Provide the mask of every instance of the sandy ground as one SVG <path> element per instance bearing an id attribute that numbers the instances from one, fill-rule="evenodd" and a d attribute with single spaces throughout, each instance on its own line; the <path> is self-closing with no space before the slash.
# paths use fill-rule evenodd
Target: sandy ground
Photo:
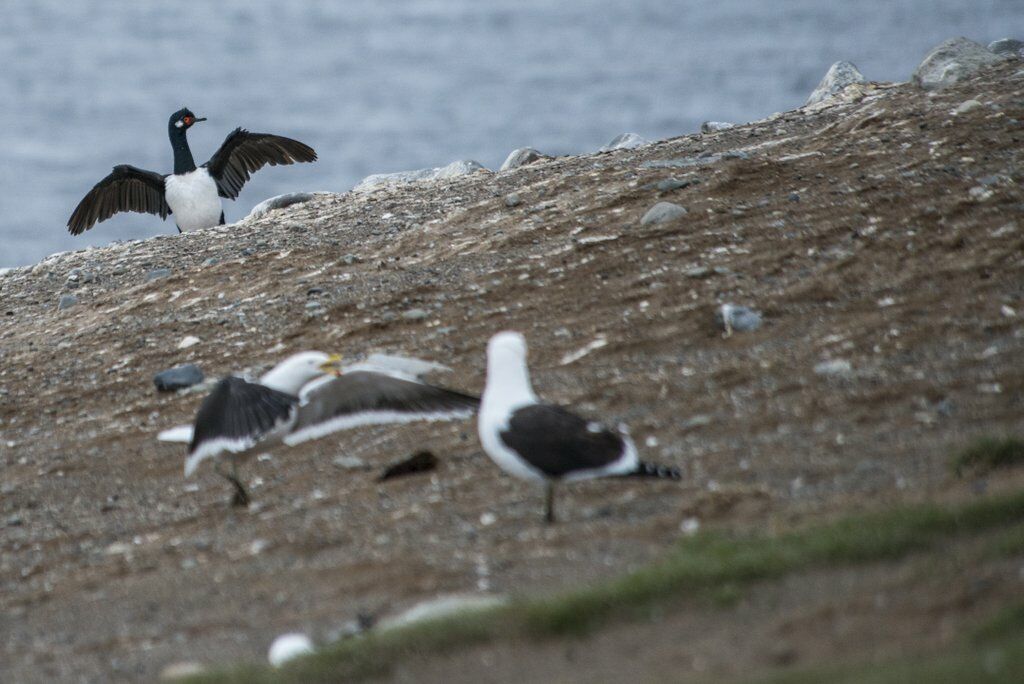
<path id="1" fill-rule="evenodd" d="M 382 615 L 448 592 L 480 591 L 532 595 L 616 575 L 664 554 L 688 518 L 729 529 L 776 530 L 899 501 L 962 499 L 1007 482 L 959 481 L 947 467 L 951 454 L 973 436 L 1021 431 L 1024 400 L 1024 190 L 1024 79 L 1019 64 L 1005 64 L 933 97 L 910 86 L 867 86 L 838 106 L 790 113 L 716 134 L 686 136 L 633 150 L 547 161 L 512 171 L 368 193 L 329 196 L 228 227 L 67 254 L 0 276 L 0 636 L 0 679 L 6 681 L 153 680 L 167 663 L 261 661 L 274 635 L 297 628 L 324 639 L 360 613 Z M 630 426 L 646 457 L 682 467 L 685 482 L 604 481 L 565 487 L 557 526 L 541 524 L 542 493 L 501 474 L 481 452 L 472 422 L 356 430 L 291 450 L 277 449 L 245 468 L 256 502 L 248 510 L 228 507 L 228 488 L 207 468 L 193 482 L 182 479 L 183 448 L 154 441 L 157 430 L 192 420 L 201 393 L 157 394 L 151 376 L 178 363 L 197 362 L 209 376 L 263 368 L 297 350 L 404 353 L 443 362 L 453 369 L 433 380 L 468 392 L 482 390 L 486 339 L 506 327 L 526 333 L 536 388 L 543 396 Z M 746 604 L 724 612 L 681 604 L 669 618 L 673 631 L 625 625 L 572 648 L 580 660 L 643 638 L 653 654 L 649 678 L 663 671 L 738 674 L 775 664 L 886 655 L 894 649 L 932 649 L 955 636 L 923 626 L 961 623 L 1019 592 L 1016 567 L 940 568 L 914 591 L 922 609 L 883 611 L 885 629 L 845 628 L 851 603 L 875 595 L 916 566 L 827 571 L 758 590 Z M 724 337 L 714 323 L 714 307 L 724 301 L 751 306 L 765 314 L 761 330 Z M 425 447 L 441 458 L 436 472 L 377 484 L 383 466 Z M 949 601 L 942 578 L 965 582 L 979 573 L 996 577 L 978 601 Z M 491 652 L 493 681 L 521 680 L 515 644 Z M 675 222 L 641 225 L 640 218 L 658 200 L 681 204 L 689 213 Z M 535 673 L 566 658 L 564 643 L 535 647 Z M 735 659 L 736 633 L 752 624 L 758 647 Z M 785 634 L 792 616 L 809 611 L 815 627 Z M 702 635 L 708 648 L 686 648 L 678 635 Z M 971 97 L 984 105 L 959 116 L 950 111 Z M 79 303 L 58 311 L 57 300 L 70 292 Z M 600 339 L 607 343 L 574 360 L 570 356 Z M 147 272 L 169 267 L 170 277 L 146 281 Z M 558 679 L 592 679 L 561 667 Z M 201 342 L 179 350 L 186 335 Z"/>

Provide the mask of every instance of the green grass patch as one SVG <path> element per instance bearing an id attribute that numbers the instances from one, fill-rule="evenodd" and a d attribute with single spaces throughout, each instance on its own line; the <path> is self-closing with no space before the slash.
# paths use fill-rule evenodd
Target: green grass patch
<path id="1" fill-rule="evenodd" d="M 751 583 L 813 568 L 892 560 L 935 546 L 951 537 L 1024 523 L 1024 492 L 954 506 L 928 505 L 905 506 L 774 536 L 732 536 L 719 532 L 705 532 L 679 542 L 665 559 L 616 580 L 546 599 L 521 601 L 505 606 L 376 633 L 327 647 L 276 671 L 264 668 L 247 668 L 193 678 L 194 682 L 325 682 L 348 681 L 386 674 L 397 661 L 418 654 L 436 654 L 509 638 L 538 639 L 585 634 L 616 620 L 647 619 L 664 610 L 667 602 L 682 597 L 705 597 L 725 604 Z"/>
<path id="2" fill-rule="evenodd" d="M 972 473 L 983 474 L 996 469 L 1010 467 L 1024 463 L 1024 440 L 1013 436 L 995 437 L 990 436 L 977 439 L 955 456 L 952 462 L 952 467 L 958 476 Z"/>
<path id="3" fill-rule="evenodd" d="M 750 680 L 767 684 L 814 684 L 821 682 L 840 684 L 905 684 L 909 682 L 927 682 L 931 684 L 960 684 L 965 682 L 995 684 L 1016 684 L 1024 680 L 1024 604 L 1018 604 L 1005 609 L 975 631 L 967 642 L 936 655 L 900 659 L 878 664 L 856 664 L 824 668 L 813 668 L 788 671 Z"/>

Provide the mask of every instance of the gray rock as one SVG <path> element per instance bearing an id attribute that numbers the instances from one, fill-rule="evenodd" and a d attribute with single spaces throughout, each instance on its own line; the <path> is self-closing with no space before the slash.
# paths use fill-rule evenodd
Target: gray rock
<path id="1" fill-rule="evenodd" d="M 656 189 L 662 192 L 667 192 L 688 187 L 699 182 L 693 179 L 681 179 L 669 178 L 657 182 L 655 186 Z"/>
<path id="2" fill-rule="evenodd" d="M 865 78 L 853 63 L 846 61 L 838 61 L 833 64 L 806 102 L 805 106 L 822 102 L 838 94 L 850 85 L 865 82 Z"/>
<path id="3" fill-rule="evenodd" d="M 400 185 L 412 182 L 445 179 L 466 175 L 487 170 L 482 165 L 475 161 L 469 160 L 459 160 L 442 167 L 424 169 L 383 174 L 374 174 L 363 179 L 353 190 L 357 192 L 364 192 L 383 187 Z"/>
<path id="4" fill-rule="evenodd" d="M 598 152 L 605 152 L 623 149 L 632 149 L 649 144 L 650 141 L 634 133 L 625 133 L 617 136 L 606 145 L 600 148 Z"/>
<path id="5" fill-rule="evenodd" d="M 78 300 L 76 296 L 71 294 L 65 294 L 60 297 L 58 303 L 58 310 L 62 310 L 67 309 L 77 304 Z"/>
<path id="6" fill-rule="evenodd" d="M 504 202 L 505 206 L 511 208 L 517 206 L 521 204 L 521 200 L 520 196 L 516 193 L 511 193 L 505 197 Z"/>
<path id="7" fill-rule="evenodd" d="M 171 275 L 171 270 L 167 268 L 157 268 L 148 272 L 145 277 L 145 281 L 148 282 L 168 277 Z"/>
<path id="8" fill-rule="evenodd" d="M 814 367 L 814 372 L 819 375 L 834 377 L 848 377 L 852 375 L 852 366 L 850 362 L 844 359 L 834 359 L 818 363 Z"/>
<path id="9" fill-rule="evenodd" d="M 298 192 L 279 195 L 265 200 L 256 205 L 245 218 L 252 219 L 258 218 L 273 210 L 287 207 L 296 204 L 307 202 L 315 198 L 319 195 L 327 195 L 332 193 L 322 191 L 318 192 Z"/>
<path id="10" fill-rule="evenodd" d="M 402 313 L 402 317 L 407 320 L 416 321 L 425 319 L 429 316 L 429 312 L 420 308 L 413 308 Z"/>
<path id="11" fill-rule="evenodd" d="M 499 171 L 505 171 L 533 163 L 541 160 L 550 159 L 551 157 L 542 153 L 532 148 L 527 147 L 525 148 L 519 148 L 511 152 L 501 166 Z"/>
<path id="12" fill-rule="evenodd" d="M 200 368 L 194 364 L 185 364 L 158 373 L 154 376 L 153 380 L 157 390 L 163 392 L 168 392 L 186 388 L 201 383 L 204 379 L 204 375 Z"/>
<path id="13" fill-rule="evenodd" d="M 974 99 L 970 99 L 965 101 L 955 108 L 952 113 L 955 115 L 961 115 L 982 107 L 983 107 L 982 103 Z"/>
<path id="14" fill-rule="evenodd" d="M 914 83 L 926 90 L 939 90 L 959 82 L 982 67 L 1002 61 L 1006 57 L 994 54 L 980 44 L 963 37 L 946 40 L 930 52 L 915 70 L 912 77 Z"/>
<path id="15" fill-rule="evenodd" d="M 646 212 L 641 221 L 641 225 L 655 224 L 669 222 L 677 219 L 687 214 L 687 210 L 683 207 L 674 203 L 664 202 L 659 202 Z"/>
<path id="16" fill-rule="evenodd" d="M 1024 42 L 1016 39 L 1006 38 L 994 41 L 988 45 L 988 50 L 996 54 L 1009 56 L 1019 58 L 1024 58 Z"/>
<path id="17" fill-rule="evenodd" d="M 202 262 L 201 266 L 206 267 L 215 265 L 220 262 L 218 259 L 213 257 L 209 257 Z"/>
<path id="18" fill-rule="evenodd" d="M 725 303 L 720 306 L 716 312 L 716 321 L 728 337 L 734 332 L 747 332 L 759 329 L 763 322 L 762 315 L 755 310 L 747 307 L 730 303 Z"/>
<path id="19" fill-rule="evenodd" d="M 701 133 L 710 133 L 722 131 L 734 128 L 736 124 L 726 122 L 706 121 L 701 124 Z"/>

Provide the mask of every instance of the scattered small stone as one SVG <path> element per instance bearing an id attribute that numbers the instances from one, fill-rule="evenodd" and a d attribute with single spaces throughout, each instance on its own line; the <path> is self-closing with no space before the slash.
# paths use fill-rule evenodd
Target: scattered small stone
<path id="1" fill-rule="evenodd" d="M 429 312 L 421 308 L 413 308 L 402 313 L 402 318 L 411 321 L 417 321 L 425 319 L 429 316 Z"/>
<path id="2" fill-rule="evenodd" d="M 842 359 L 834 359 L 821 362 L 814 366 L 814 372 L 819 375 L 834 377 L 848 377 L 852 375 L 852 365 L 848 360 Z"/>
<path id="3" fill-rule="evenodd" d="M 717 132 L 727 130 L 735 127 L 736 124 L 726 122 L 706 121 L 701 124 L 701 132 L 706 134 L 707 133 Z"/>
<path id="4" fill-rule="evenodd" d="M 510 153 L 499 169 L 499 173 L 505 171 L 521 167 L 541 160 L 550 159 L 551 157 L 540 152 L 533 148 L 526 147 L 514 150 Z"/>
<path id="5" fill-rule="evenodd" d="M 925 90 L 940 90 L 958 82 L 984 66 L 1002 61 L 1005 57 L 993 53 L 981 45 L 964 37 L 959 37 L 945 41 L 932 50 L 915 70 L 912 77 L 913 82 Z"/>
<path id="6" fill-rule="evenodd" d="M 171 270 L 167 268 L 157 268 L 148 272 L 145 277 L 145 282 L 149 282 L 171 276 Z"/>
<path id="7" fill-rule="evenodd" d="M 649 144 L 650 141 L 635 133 L 624 133 L 615 137 L 606 145 L 600 148 L 598 152 L 606 152 L 624 149 L 632 149 Z"/>
<path id="8" fill-rule="evenodd" d="M 664 223 L 673 221 L 687 214 L 687 210 L 683 207 L 674 203 L 664 202 L 659 202 L 646 212 L 641 220 L 641 225 Z"/>
<path id="9" fill-rule="evenodd" d="M 662 192 L 667 192 L 688 187 L 697 183 L 698 181 L 691 179 L 682 180 L 673 178 L 669 178 L 660 181 L 655 185 L 656 189 Z"/>
<path id="10" fill-rule="evenodd" d="M 853 63 L 846 61 L 837 61 L 829 69 L 819 84 L 806 101 L 805 106 L 823 102 L 839 94 L 848 86 L 865 82 L 865 78 Z"/>
<path id="11" fill-rule="evenodd" d="M 314 646 L 312 640 L 306 635 L 302 633 L 287 633 L 277 637 L 272 644 L 268 652 L 268 660 L 273 667 L 279 667 L 288 661 L 301 656 L 310 654 L 314 652 Z"/>
<path id="12" fill-rule="evenodd" d="M 184 364 L 158 373 L 154 376 L 153 380 L 157 390 L 163 392 L 173 391 L 186 388 L 204 381 L 204 375 L 200 368 L 194 364 Z"/>
<path id="13" fill-rule="evenodd" d="M 510 208 L 515 207 L 521 204 L 521 200 L 520 196 L 516 193 L 510 193 L 505 197 L 504 202 L 505 206 Z"/>
<path id="14" fill-rule="evenodd" d="M 693 279 L 703 279 L 712 275 L 713 273 L 712 269 L 702 266 L 691 268 L 684 271 L 684 276 Z"/>
<path id="15" fill-rule="evenodd" d="M 186 336 L 181 340 L 177 346 L 178 350 L 189 348 L 201 342 L 200 338 L 193 336 Z"/>
<path id="16" fill-rule="evenodd" d="M 1024 42 L 1016 39 L 1008 38 L 1004 38 L 992 42 L 987 46 L 989 51 L 995 54 L 1021 58 L 1024 53 Z"/>
<path id="17" fill-rule="evenodd" d="M 206 259 L 201 263 L 201 267 L 207 267 L 215 265 L 220 262 L 216 257 L 210 257 Z"/>
<path id="18" fill-rule="evenodd" d="M 494 524 L 497 519 L 496 515 L 490 512 L 486 512 L 481 515 L 479 519 L 480 525 L 486 527 Z"/>
<path id="19" fill-rule="evenodd" d="M 793 192 L 788 197 L 788 201 L 796 203 L 801 201 L 801 197 L 800 197 L 799 193 Z"/>
<path id="20" fill-rule="evenodd" d="M 170 681 L 199 676 L 205 674 L 207 670 L 205 666 L 198 662 L 192 661 L 182 661 L 180 662 L 170 663 L 162 668 L 159 674 L 159 680 L 164 681 Z"/>
<path id="21" fill-rule="evenodd" d="M 7 526 L 11 527 L 20 526 L 23 524 L 23 520 L 20 516 L 16 515 L 12 515 L 7 518 L 6 522 Z"/>
<path id="22" fill-rule="evenodd" d="M 700 530 L 700 522 L 698 518 L 694 517 L 686 517 L 680 524 L 680 531 L 686 536 L 693 536 Z"/>
<path id="23" fill-rule="evenodd" d="M 359 262 L 360 261 L 359 257 L 353 254 L 347 254 L 342 257 L 343 263 L 347 265 L 351 265 Z"/>
<path id="24" fill-rule="evenodd" d="M 405 459 L 388 465 L 384 471 L 377 479 L 379 483 L 390 479 L 435 470 L 439 462 L 437 458 L 431 451 L 420 451 Z"/>
<path id="25" fill-rule="evenodd" d="M 750 308 L 730 303 L 725 303 L 720 306 L 716 312 L 716 322 L 725 331 L 725 335 L 729 336 L 734 332 L 747 332 L 759 329 L 763 322 L 761 314 Z"/>
<path id="26" fill-rule="evenodd" d="M 78 300 L 76 296 L 71 294 L 63 294 L 59 299 L 57 308 L 60 310 L 64 310 L 69 308 L 77 304 Z"/>
<path id="27" fill-rule="evenodd" d="M 305 305 L 305 309 L 310 311 L 315 310 L 322 309 L 323 305 L 317 300 L 310 300 Z"/>
<path id="28" fill-rule="evenodd" d="M 994 194 L 994 190 L 983 185 L 979 185 L 971 188 L 968 192 L 970 198 L 976 202 L 982 202 L 991 198 Z"/>
<path id="29" fill-rule="evenodd" d="M 952 112 L 953 115 L 962 115 L 979 108 L 983 107 L 982 103 L 975 99 L 970 99 L 965 101 L 955 108 Z"/>
<path id="30" fill-rule="evenodd" d="M 354 470 L 363 469 L 367 467 L 366 461 L 354 456 L 340 456 L 333 458 L 332 464 L 344 470 Z"/>

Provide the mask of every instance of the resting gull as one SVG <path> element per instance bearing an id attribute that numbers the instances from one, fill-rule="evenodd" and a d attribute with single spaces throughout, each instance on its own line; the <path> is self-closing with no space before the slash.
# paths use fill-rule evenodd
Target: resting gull
<path id="1" fill-rule="evenodd" d="M 307 351 L 290 356 L 254 382 L 235 376 L 227 376 L 218 382 L 201 404 L 193 427 L 181 426 L 161 432 L 157 437 L 162 441 L 189 442 L 189 449 L 185 464 L 185 476 L 190 476 L 204 460 L 227 453 L 233 472 L 225 473 L 215 464 L 216 471 L 231 482 L 235 490 L 234 504 L 247 505 L 250 496 L 237 476 L 237 464 L 252 457 L 260 449 L 282 443 L 290 446 L 357 426 L 425 420 L 451 420 L 471 417 L 479 405 L 479 398 L 422 382 L 420 376 L 432 370 L 445 369 L 438 364 L 396 356 L 374 355 L 364 362 L 342 367 L 340 356 L 330 356 L 321 352 Z"/>
<path id="2" fill-rule="evenodd" d="M 624 431 L 614 431 L 597 422 L 584 419 L 564 408 L 541 402 L 532 390 L 526 359 L 527 349 L 524 337 L 516 332 L 503 332 L 492 337 L 487 347 L 487 378 L 478 418 L 479 437 L 487 455 L 507 473 L 525 480 L 543 483 L 546 489 L 546 522 L 554 522 L 554 489 L 557 482 L 587 479 L 605 476 L 637 476 L 681 480 L 681 473 L 673 467 L 655 465 L 639 460 L 634 443 Z"/>

